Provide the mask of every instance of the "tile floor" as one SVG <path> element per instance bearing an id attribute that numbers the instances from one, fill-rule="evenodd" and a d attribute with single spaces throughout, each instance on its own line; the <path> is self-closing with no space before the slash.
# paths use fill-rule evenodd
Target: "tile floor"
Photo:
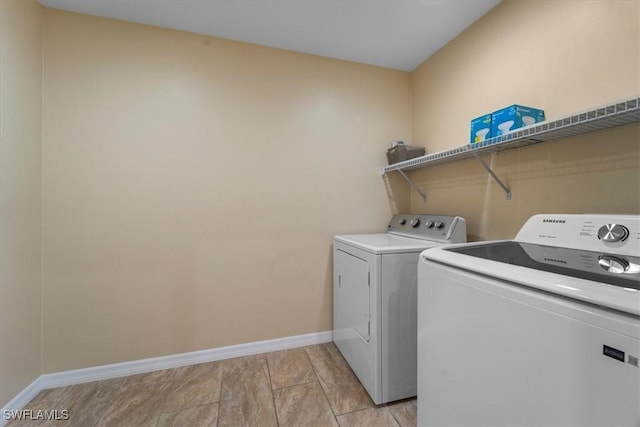
<path id="1" fill-rule="evenodd" d="M 386 426 L 403 427 L 416 425 L 416 399 L 375 406 L 333 343 L 318 345 L 178 368 L 114 379 L 75 385 L 43 391 L 23 409 L 31 409 L 34 414 L 39 410 L 67 410 L 70 418 L 66 421 L 11 421 L 6 425 L 11 427 L 26 426 L 190 426 Z"/>

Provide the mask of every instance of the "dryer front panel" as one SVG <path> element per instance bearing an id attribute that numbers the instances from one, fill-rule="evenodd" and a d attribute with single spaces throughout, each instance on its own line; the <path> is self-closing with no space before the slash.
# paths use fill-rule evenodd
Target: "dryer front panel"
<path id="1" fill-rule="evenodd" d="M 375 255 L 334 240 L 333 259 L 333 300 L 334 304 L 333 317 L 333 340 L 345 359 L 374 401 L 380 404 L 382 399 L 381 386 L 378 315 L 379 305 L 379 286 L 381 255 Z"/>
<path id="2" fill-rule="evenodd" d="M 371 298 L 370 271 L 368 261 L 341 250 L 337 250 L 335 259 L 337 271 L 337 287 L 336 291 L 339 295 L 336 308 L 338 311 L 339 317 L 345 321 L 344 327 L 355 331 L 362 340 L 370 342 L 371 326 L 371 313 L 370 306 Z"/>

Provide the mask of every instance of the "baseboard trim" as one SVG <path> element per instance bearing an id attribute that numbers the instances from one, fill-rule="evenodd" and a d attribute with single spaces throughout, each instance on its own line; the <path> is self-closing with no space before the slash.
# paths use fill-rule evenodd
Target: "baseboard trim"
<path id="1" fill-rule="evenodd" d="M 229 346 L 191 352 L 158 357 L 138 360 L 42 375 L 40 378 L 42 389 L 45 389 L 114 378 L 191 365 L 269 352 L 328 342 L 332 340 L 332 331 L 307 334 Z"/>
<path id="2" fill-rule="evenodd" d="M 320 344 L 332 341 L 332 331 L 320 332 L 229 346 L 191 352 L 151 358 L 54 373 L 42 375 L 21 392 L 4 407 L 0 416 L 0 427 L 4 426 L 7 421 L 4 417 L 5 411 L 20 410 L 41 391 L 46 389 L 120 377 L 179 367 L 252 355 L 301 347 L 309 345 Z"/>
<path id="3" fill-rule="evenodd" d="M 12 411 L 19 411 L 36 396 L 43 388 L 41 382 L 41 377 L 38 377 L 2 408 L 2 412 L 0 414 L 0 427 L 4 426 L 9 420 L 7 419 Z"/>

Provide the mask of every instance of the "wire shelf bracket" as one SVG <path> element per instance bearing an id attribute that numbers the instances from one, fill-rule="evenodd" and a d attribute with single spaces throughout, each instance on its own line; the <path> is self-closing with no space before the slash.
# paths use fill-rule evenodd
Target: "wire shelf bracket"
<path id="1" fill-rule="evenodd" d="M 427 199 L 427 198 L 426 194 L 418 188 L 414 182 L 400 169 L 398 169 L 398 171 L 401 175 L 410 185 L 417 193 L 419 193 L 422 198 L 425 203 Z"/>
<path id="2" fill-rule="evenodd" d="M 481 164 L 484 168 L 494 180 L 502 188 L 505 193 L 505 200 L 511 200 L 511 191 L 493 171 L 486 163 L 477 153 L 473 153 L 474 157 L 479 160 Z"/>

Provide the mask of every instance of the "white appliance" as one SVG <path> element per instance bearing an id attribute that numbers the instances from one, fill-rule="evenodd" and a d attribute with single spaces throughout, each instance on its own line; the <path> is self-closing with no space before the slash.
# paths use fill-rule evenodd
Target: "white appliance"
<path id="1" fill-rule="evenodd" d="M 427 250 L 420 255 L 418 279 L 418 426 L 523 426 L 640 426 L 640 216 L 604 215 L 536 215 L 528 220 L 514 240 L 474 243 Z"/>
<path id="2" fill-rule="evenodd" d="M 376 404 L 416 396 L 416 305 L 417 265 L 420 252 L 427 248 L 455 242 L 466 242 L 466 225 L 464 219 L 456 216 L 428 215 L 395 215 L 388 226 L 387 233 L 335 236 L 333 247 L 333 338 L 338 348 Z"/>

